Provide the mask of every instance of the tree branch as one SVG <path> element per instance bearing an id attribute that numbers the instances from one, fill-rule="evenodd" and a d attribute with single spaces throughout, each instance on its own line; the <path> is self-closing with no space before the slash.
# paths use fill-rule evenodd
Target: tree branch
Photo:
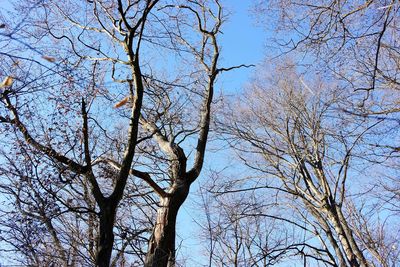
<path id="1" fill-rule="evenodd" d="M 8 96 L 3 94 L 3 97 L 7 108 L 10 110 L 14 117 L 14 119 L 6 121 L 14 124 L 22 134 L 26 142 L 35 148 L 44 153 L 51 158 L 56 160 L 61 163 L 68 166 L 72 171 L 78 174 L 85 174 L 88 170 L 87 166 L 84 166 L 61 154 L 52 148 L 44 145 L 35 140 L 30 134 L 27 129 L 25 125 L 21 121 L 17 109 L 12 105 L 10 100 Z"/>
<path id="2" fill-rule="evenodd" d="M 131 169 L 130 174 L 141 179 L 147 183 L 159 196 L 164 198 L 169 197 L 169 194 L 158 185 L 151 177 L 149 173 L 140 171 L 139 170 Z M 101 162 L 106 163 L 118 171 L 120 171 L 121 167 L 121 164 L 111 159 L 110 159 L 101 158 L 94 161 L 93 164 L 94 165 Z"/>

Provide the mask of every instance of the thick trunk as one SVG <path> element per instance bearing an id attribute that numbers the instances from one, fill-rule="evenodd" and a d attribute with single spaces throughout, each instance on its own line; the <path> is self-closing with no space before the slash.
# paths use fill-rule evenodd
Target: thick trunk
<path id="1" fill-rule="evenodd" d="M 109 267 L 110 263 L 114 239 L 114 235 L 113 230 L 115 214 L 115 208 L 107 207 L 100 211 L 99 233 L 97 245 L 96 262 L 96 266 L 101 267 Z"/>
<path id="2" fill-rule="evenodd" d="M 176 220 L 179 209 L 188 195 L 188 187 L 180 190 L 175 192 L 172 196 L 160 199 L 160 208 L 158 209 L 156 223 L 153 230 L 153 233 L 149 242 L 148 250 L 144 267 L 171 267 L 175 266 L 175 247 L 176 225 Z"/>

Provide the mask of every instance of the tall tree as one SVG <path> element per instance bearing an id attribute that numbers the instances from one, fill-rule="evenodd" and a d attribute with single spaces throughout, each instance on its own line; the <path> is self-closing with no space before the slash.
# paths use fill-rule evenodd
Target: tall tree
<path id="1" fill-rule="evenodd" d="M 240 67 L 223 68 L 219 66 L 220 50 L 217 40 L 224 18 L 220 1 L 173 1 L 169 3 L 156 0 L 140 1 L 65 1 L 61 2 L 33 1 L 16 5 L 16 10 L 26 10 L 26 17 L 20 21 L 13 20 L 12 14 L 3 14 L 4 34 L 8 41 L 2 54 L 2 85 L 1 134 L 8 145 L 2 150 L 3 176 L 9 178 L 2 181 L 3 192 L 17 200 L 17 205 L 23 215 L 46 225 L 43 230 L 52 241 L 45 243 L 43 250 L 49 249 L 48 243 L 58 244 L 45 255 L 57 254 L 60 261 L 46 261 L 61 265 L 81 264 L 107 266 L 125 262 L 128 249 L 147 266 L 173 266 L 175 262 L 175 242 L 177 213 L 189 193 L 190 186 L 200 174 L 204 160 L 212 113 L 211 109 L 217 76 L 222 72 Z M 11 229 L 22 229 L 27 223 L 23 220 L 13 225 L 3 224 L 11 234 Z M 149 230 L 152 234 L 148 241 L 147 254 L 144 260 L 142 242 L 147 239 Z M 23 184 L 27 184 L 35 193 L 24 192 Z M 35 259 L 29 264 L 42 264 L 45 259 Z M 49 209 L 49 202 L 55 203 L 56 207 Z M 16 153 L 15 157 L 9 157 L 10 151 Z"/>
<path id="2" fill-rule="evenodd" d="M 373 199 L 355 197 L 373 180 L 374 170 L 370 168 L 367 177 L 358 179 L 356 166 L 370 163 L 367 156 L 369 153 L 368 140 L 375 138 L 374 129 L 385 120 L 371 121 L 364 117 L 355 117 L 341 110 L 341 106 L 351 101 L 348 93 L 322 82 L 307 83 L 292 70 L 280 66 L 268 80 L 269 75 L 258 75 L 253 85 L 247 90 L 245 95 L 233 103 L 235 109 L 225 108 L 227 116 L 221 126 L 221 131 L 228 134 L 227 139 L 240 152 L 240 157 L 254 172 L 264 176 L 265 182 L 258 178 L 256 185 L 247 190 L 268 190 L 280 199 L 277 204 L 283 205 L 288 202 L 295 214 L 307 225 L 298 228 L 314 236 L 308 243 L 311 253 L 303 251 L 303 256 L 333 266 L 389 266 L 398 259 L 395 251 L 388 253 L 393 242 L 389 236 L 385 241 L 378 237 L 371 235 L 367 238 L 368 233 L 379 231 L 383 225 L 379 223 L 381 216 L 389 219 L 391 215 L 361 207 L 375 203 Z M 295 225 L 292 215 L 284 215 L 282 220 Z M 387 225 L 389 232 L 396 236 L 396 229 Z M 371 218 L 365 220 L 367 212 Z M 281 201 L 286 198 L 292 201 Z M 319 241 L 319 247 L 314 246 Z"/>

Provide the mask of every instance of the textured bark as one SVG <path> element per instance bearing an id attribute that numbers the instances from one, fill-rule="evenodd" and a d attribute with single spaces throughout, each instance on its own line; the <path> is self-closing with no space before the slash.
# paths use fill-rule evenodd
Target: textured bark
<path id="1" fill-rule="evenodd" d="M 173 192 L 170 197 L 161 198 L 160 204 L 161 206 L 157 213 L 156 225 L 154 227 L 150 241 L 145 263 L 145 267 L 171 267 L 175 266 L 175 247 L 176 225 L 176 220 L 179 209 L 187 197 L 189 190 L 189 185 L 185 184 L 178 187 L 174 185 Z"/>

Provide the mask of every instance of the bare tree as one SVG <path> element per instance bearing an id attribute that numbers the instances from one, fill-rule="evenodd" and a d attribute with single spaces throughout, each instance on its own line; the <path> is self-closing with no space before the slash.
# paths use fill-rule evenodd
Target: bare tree
<path id="1" fill-rule="evenodd" d="M 225 131 L 231 144 L 239 151 L 241 159 L 253 170 L 265 175 L 265 179 L 275 178 L 274 183 L 264 186 L 285 195 L 292 196 L 292 209 L 305 220 L 318 242 L 322 253 L 312 253 L 321 261 L 334 266 L 387 266 L 388 262 L 384 250 L 389 241 L 371 237 L 380 249 L 369 250 L 361 233 L 378 231 L 384 225 L 363 225 L 361 218 L 348 209 L 355 200 L 354 194 L 361 193 L 355 185 L 362 182 L 357 179 L 355 165 L 361 164 L 362 158 L 368 153 L 363 150 L 372 130 L 385 120 L 371 121 L 362 117 L 354 117 L 345 112 L 339 112 L 340 106 L 349 101 L 349 96 L 342 91 L 330 88 L 322 82 L 308 83 L 302 82 L 297 72 L 280 67 L 273 73 L 274 79 L 267 79 L 268 76 L 258 75 L 253 85 L 246 92 L 245 96 L 234 102 L 235 108 L 232 113 L 226 112 L 227 116 L 221 127 L 221 131 Z M 374 209 L 373 218 L 379 218 L 382 214 Z M 363 185 L 369 185 L 366 177 Z M 354 223 L 350 216 L 358 222 Z M 369 176 L 373 173 L 370 169 Z"/>
<path id="2" fill-rule="evenodd" d="M 166 3 L 156 0 L 148 1 L 71 1 L 55 2 L 37 1 L 16 4 L 16 9 L 29 11 L 21 23 L 16 23 L 8 13 L 2 16 L 8 40 L 2 62 L 1 121 L 1 133 L 7 145 L 3 151 L 2 175 L 8 179 L 3 180 L 2 191 L 17 200 L 19 213 L 47 226 L 44 230 L 50 241 L 44 240 L 42 252 L 48 249 L 46 256 L 57 254 L 60 260 L 50 261 L 34 251 L 22 254 L 38 257 L 27 261 L 31 264 L 70 264 L 105 266 L 124 265 L 127 260 L 147 266 L 173 266 L 175 262 L 175 229 L 178 210 L 188 195 L 190 187 L 199 175 L 203 165 L 212 112 L 211 109 L 217 76 L 222 72 L 240 67 L 223 68 L 219 66 L 220 50 L 217 40 L 224 18 L 220 1 L 173 1 Z M 22 220 L 14 225 L 3 224 L 10 232 L 15 225 L 22 230 L 27 224 Z M 8 157 L 9 151 L 15 151 L 16 157 Z M 55 205 L 54 210 L 48 207 L 49 201 Z M 25 192 L 29 187 L 35 194 Z M 147 248 L 143 248 L 143 242 L 148 242 Z M 27 166 L 28 170 L 21 170 L 21 166 Z"/>
<path id="3" fill-rule="evenodd" d="M 387 120 L 378 129 L 374 129 L 376 137 L 369 140 L 370 145 L 369 150 L 373 157 L 369 157 L 370 163 L 384 170 L 367 191 L 374 192 L 374 200 L 381 199 L 383 203 L 373 205 L 375 209 L 389 210 L 390 215 L 395 212 L 398 198 L 398 180 L 393 180 L 392 173 L 398 173 L 398 140 L 399 104 L 398 100 L 399 90 L 399 47 L 397 43 L 399 32 L 399 2 L 390 1 L 314 1 L 310 3 L 306 1 L 259 1 L 254 7 L 261 20 L 267 21 L 266 25 L 277 31 L 275 42 L 284 54 L 288 53 L 304 56 L 304 62 L 311 71 L 312 76 L 318 71 L 321 75 L 325 75 L 336 81 L 341 88 L 350 92 L 348 104 L 338 108 L 357 117 L 369 118 L 372 123 L 383 119 Z M 390 264 L 390 260 L 386 260 L 384 255 L 388 255 L 393 252 L 392 259 L 396 259 L 396 250 L 382 249 L 379 262 L 384 266 Z M 358 219 L 368 219 L 362 224 L 358 224 L 361 228 L 371 224 L 368 216 L 359 215 Z M 378 223 L 373 223 L 377 229 L 381 229 L 381 224 L 389 224 L 384 220 Z M 364 238 L 371 241 L 371 234 L 364 229 Z M 376 242 L 380 243 L 381 237 L 375 236 Z M 351 209 L 357 214 L 356 209 Z M 364 202 L 363 207 L 368 206 Z M 366 242 L 361 238 L 360 242 Z"/>
<path id="4" fill-rule="evenodd" d="M 307 1 L 288 1 L 259 1 L 255 6 L 255 11 L 268 28 L 277 32 L 273 40 L 283 54 L 292 52 L 304 58 L 303 62 L 311 72 L 319 72 L 341 82 L 343 88 L 353 90 L 356 97 L 353 98 L 354 107 L 346 107 L 347 111 L 359 116 L 386 117 L 391 114 L 395 117 L 399 110 L 397 101 L 392 98 L 393 94 L 397 100 L 399 92 L 398 76 L 399 72 L 399 49 L 396 41 L 399 35 L 398 18 L 400 3 L 391 0 L 373 1 L 315 1 L 311 4 Z"/>
<path id="5" fill-rule="evenodd" d="M 250 187 L 243 189 L 249 184 L 224 178 L 221 173 L 214 175 L 213 183 L 207 188 L 208 192 L 204 189 L 200 190 L 202 204 L 205 215 L 203 219 L 198 222 L 203 232 L 203 239 L 209 244 L 204 249 L 208 258 L 208 266 L 271 266 L 281 263 L 288 258 L 306 254 L 308 249 L 298 250 L 302 245 L 297 242 L 302 234 L 303 226 L 287 219 L 283 219 L 284 210 L 273 208 L 279 205 L 272 198 L 270 203 L 265 195 L 259 195 L 260 191 Z M 227 189 L 227 183 L 231 183 L 231 190 Z M 308 245 L 305 241 L 303 247 Z"/>

